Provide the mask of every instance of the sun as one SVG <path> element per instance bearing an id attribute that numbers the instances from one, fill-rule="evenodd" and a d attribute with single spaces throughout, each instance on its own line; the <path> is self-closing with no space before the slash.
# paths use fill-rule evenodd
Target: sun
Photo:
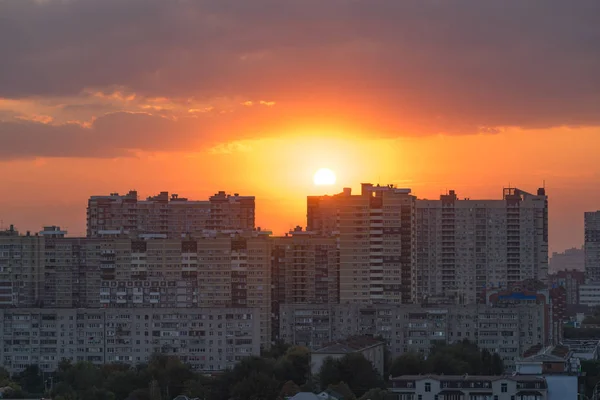
<path id="1" fill-rule="evenodd" d="M 332 185 L 336 183 L 336 177 L 335 173 L 331 170 L 327 168 L 321 168 L 315 172 L 313 179 L 315 185 Z"/>

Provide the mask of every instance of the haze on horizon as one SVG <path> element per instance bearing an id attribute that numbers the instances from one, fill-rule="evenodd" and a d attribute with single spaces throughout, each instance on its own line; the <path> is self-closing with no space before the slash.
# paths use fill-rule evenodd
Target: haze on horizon
<path id="1" fill-rule="evenodd" d="M 550 252 L 583 244 L 583 211 L 600 209 L 600 78 L 600 3 L 595 0 L 568 2 L 551 0 L 487 2 L 472 0 L 441 1 L 355 0 L 206 0 L 202 1 L 122 0 L 0 0 L 0 219 L 5 227 L 13 223 L 19 230 L 38 230 L 43 224 L 58 224 L 75 234 L 84 232 L 86 199 L 91 195 L 136 189 L 144 196 L 165 190 L 201 200 L 220 190 L 257 196 L 257 224 L 280 233 L 305 222 L 305 195 L 338 192 L 347 185 L 357 190 L 361 181 L 410 187 L 419 198 L 436 198 L 448 189 L 455 189 L 460 197 L 501 198 L 503 186 L 512 185 L 531 192 L 545 183 L 550 200 Z M 324 166 L 334 171 L 338 180 L 334 186 L 314 186 L 313 173 Z"/>

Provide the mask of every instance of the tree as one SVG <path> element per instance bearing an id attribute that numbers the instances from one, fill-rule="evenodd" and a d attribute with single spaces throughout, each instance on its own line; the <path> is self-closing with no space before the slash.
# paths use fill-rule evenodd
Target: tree
<path id="1" fill-rule="evenodd" d="M 283 382 L 290 380 L 294 382 L 298 385 L 302 385 L 307 381 L 311 374 L 310 361 L 310 351 L 304 347 L 295 346 L 289 348 L 285 354 L 285 355 L 280 358 L 275 365 L 275 375 L 277 379 Z"/>
<path id="2" fill-rule="evenodd" d="M 263 372 L 254 372 L 239 382 L 233 387 L 231 394 L 234 400 L 276 400 L 278 393 L 280 384 L 277 380 Z"/>
<path id="3" fill-rule="evenodd" d="M 149 396 L 150 400 L 161 400 L 162 397 L 161 394 L 158 381 L 155 379 L 150 382 L 149 391 Z"/>
<path id="4" fill-rule="evenodd" d="M 18 383 L 26 392 L 34 394 L 43 394 L 45 390 L 44 381 L 40 370 L 37 365 L 29 365 L 19 374 L 18 379 Z"/>
<path id="5" fill-rule="evenodd" d="M 379 388 L 375 388 L 370 390 L 362 396 L 359 400 L 385 400 L 385 397 L 388 393 L 388 391 L 384 389 Z"/>
<path id="6" fill-rule="evenodd" d="M 271 346 L 269 350 L 261 349 L 261 358 L 271 358 L 276 360 L 285 355 L 288 350 L 292 346 L 286 343 L 281 340 L 276 340 Z"/>
<path id="7" fill-rule="evenodd" d="M 279 400 L 284 400 L 288 397 L 291 397 L 295 395 L 300 392 L 300 389 L 297 384 L 290 380 L 285 383 L 282 388 L 279 394 L 278 399 Z"/>
<path id="8" fill-rule="evenodd" d="M 344 400 L 356 400 L 356 397 L 350 388 L 344 381 L 341 382 L 335 385 L 330 385 L 327 389 L 328 393 L 332 391 L 342 396 Z"/>
<path id="9" fill-rule="evenodd" d="M 330 385 L 335 385 L 345 381 L 356 396 L 361 396 L 372 388 L 383 387 L 383 382 L 379 374 L 375 369 L 371 362 L 366 359 L 361 353 L 351 353 L 337 360 L 327 358 L 324 362 L 319 372 L 319 381 L 322 388 L 328 387 Z"/>
<path id="10" fill-rule="evenodd" d="M 393 377 L 404 375 L 416 375 L 421 374 L 427 372 L 427 367 L 425 359 L 421 353 L 411 352 L 407 352 L 394 359 L 391 365 L 389 374 Z"/>
<path id="11" fill-rule="evenodd" d="M 114 393 L 116 398 L 120 399 L 124 399 L 128 397 L 128 395 L 140 387 L 137 378 L 137 373 L 131 369 L 124 370 L 120 369 L 116 369 L 112 372 L 107 374 L 104 383 L 104 387 Z"/>
<path id="12" fill-rule="evenodd" d="M 191 398 L 198 398 L 203 399 L 212 397 L 214 383 L 213 379 L 198 375 L 192 379 L 185 382 L 185 389 L 184 394 Z"/>
<path id="13" fill-rule="evenodd" d="M 325 390 L 328 386 L 332 384 L 336 384 L 342 381 L 342 378 L 339 366 L 339 361 L 328 356 L 323 362 L 319 370 L 318 375 L 319 384 L 322 390 Z"/>

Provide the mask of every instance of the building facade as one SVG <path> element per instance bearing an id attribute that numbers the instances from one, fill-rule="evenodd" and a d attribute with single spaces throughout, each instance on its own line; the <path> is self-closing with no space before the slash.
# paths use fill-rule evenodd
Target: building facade
<path id="1" fill-rule="evenodd" d="M 579 304 L 584 305 L 591 307 L 595 307 L 600 306 L 600 282 L 590 282 L 579 286 Z"/>
<path id="2" fill-rule="evenodd" d="M 113 193 L 103 196 L 93 196 L 88 200 L 87 215 L 87 237 L 100 237 L 107 232 L 125 232 L 131 234 L 160 234 L 170 238 L 179 238 L 187 234 L 194 234 L 207 230 L 253 230 L 255 222 L 255 200 L 253 196 L 229 195 L 222 191 L 210 197 L 208 201 L 195 201 L 180 197 L 176 193 L 169 196 L 169 192 L 162 192 L 145 200 L 139 200 L 137 191 L 131 191 L 124 195 Z"/>
<path id="3" fill-rule="evenodd" d="M 548 200 L 544 189 L 539 189 L 535 195 L 513 188 L 506 188 L 502 199 L 496 200 L 460 199 L 453 190 L 436 200 L 416 200 L 417 272 L 417 297 L 421 300 L 438 295 L 456 297 L 459 303 L 467 304 L 484 301 L 481 295 L 483 289 L 503 287 L 528 279 L 533 279 L 547 282 L 548 260 Z"/>
<path id="4" fill-rule="evenodd" d="M 568 305 L 579 304 L 579 286 L 585 283 L 585 272 L 581 270 L 559 270 L 558 272 L 549 276 L 549 288 L 564 288 L 566 295 L 566 302 Z"/>
<path id="5" fill-rule="evenodd" d="M 585 242 L 584 246 L 585 256 L 585 270 L 587 278 L 592 281 L 600 281 L 600 211 L 593 212 L 587 212 L 584 214 L 585 234 Z"/>
<path id="6" fill-rule="evenodd" d="M 515 362 L 527 349 L 537 344 L 547 344 L 547 306 L 534 302 L 508 306 L 475 304 L 432 307 L 426 307 L 417 305 L 367 304 L 320 304 L 286 304 L 281 306 L 280 319 L 280 337 L 285 342 L 317 349 L 337 340 L 359 335 L 370 335 L 383 338 L 387 343 L 387 348 L 394 357 L 409 351 L 415 351 L 426 355 L 434 344 L 441 341 L 449 343 L 466 339 L 477 343 L 479 347 L 499 354 L 508 370 L 514 368 Z"/>
<path id="7" fill-rule="evenodd" d="M 204 307 L 189 309 L 173 308 L 149 309 L 136 308 L 128 309 L 85 309 L 69 308 L 65 309 L 47 308 L 24 309 L 20 308 L 0 309 L 0 330 L 3 336 L 3 344 L 0 348 L 0 355 L 4 367 L 11 373 L 19 373 L 30 364 L 37 364 L 43 372 L 54 372 L 63 358 L 73 362 L 87 361 L 97 365 L 116 362 L 134 365 L 147 362 L 152 354 L 157 353 L 176 356 L 195 370 L 204 372 L 219 371 L 232 367 L 242 358 L 260 354 L 260 310 L 252 308 L 222 308 Z"/>
<path id="8" fill-rule="evenodd" d="M 540 376 L 521 375 L 509 376 L 448 376 L 440 375 L 406 375 L 392 378 L 390 390 L 392 394 L 389 400 L 426 400 L 442 399 L 504 400 L 542 400 L 559 399 L 559 397 L 549 397 L 549 392 L 546 380 Z"/>
<path id="9" fill-rule="evenodd" d="M 339 252 L 336 238 L 320 236 L 297 227 L 286 236 L 272 238 L 271 279 L 271 295 L 273 324 L 273 340 L 279 339 L 279 310 L 280 304 L 289 303 L 339 303 Z"/>
<path id="10" fill-rule="evenodd" d="M 340 194 L 333 196 L 312 196 L 307 198 L 307 229 L 323 235 L 339 235 L 340 273 L 340 303 L 411 303 L 415 301 L 416 273 L 415 240 L 415 197 L 410 194 L 410 189 L 401 189 L 391 186 L 376 186 L 364 183 L 360 195 L 353 195 L 348 187 Z"/>
<path id="11" fill-rule="evenodd" d="M 199 238 L 167 239 L 142 237 L 76 238 L 64 237 L 65 232 L 56 227 L 49 227 L 35 235 L 20 235 L 14 229 L 0 234 L 0 307 L 103 308 L 107 309 L 182 308 L 212 307 L 217 308 L 246 307 L 259 309 L 258 320 L 262 345 L 268 347 L 271 342 L 271 242 L 270 237 L 253 231 L 244 235 L 218 234 Z"/>

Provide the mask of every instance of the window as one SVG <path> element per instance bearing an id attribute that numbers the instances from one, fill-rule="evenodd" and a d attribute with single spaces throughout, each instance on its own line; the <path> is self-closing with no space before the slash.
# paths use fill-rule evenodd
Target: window
<path id="1" fill-rule="evenodd" d="M 508 389 L 507 387 L 507 383 L 502 383 L 501 386 L 501 392 L 503 393 L 507 393 Z"/>
<path id="2" fill-rule="evenodd" d="M 431 383 L 427 382 L 426 384 L 425 382 L 425 392 L 431 392 Z"/>

